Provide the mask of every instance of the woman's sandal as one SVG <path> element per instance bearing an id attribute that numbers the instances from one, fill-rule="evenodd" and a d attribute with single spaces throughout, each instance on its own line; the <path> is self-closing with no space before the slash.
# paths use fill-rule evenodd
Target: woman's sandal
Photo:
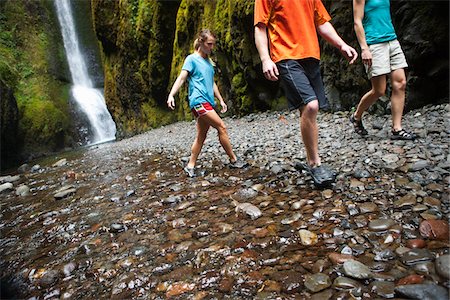
<path id="1" fill-rule="evenodd" d="M 364 136 L 368 134 L 368 132 L 364 127 L 362 121 L 363 120 L 356 120 L 353 113 L 352 113 L 349 118 L 350 123 L 352 124 L 356 133 L 362 136 Z"/>
<path id="2" fill-rule="evenodd" d="M 403 129 L 402 129 L 398 131 L 392 130 L 392 134 L 391 139 L 394 140 L 415 140 L 417 137 L 415 133 L 407 131 Z"/>

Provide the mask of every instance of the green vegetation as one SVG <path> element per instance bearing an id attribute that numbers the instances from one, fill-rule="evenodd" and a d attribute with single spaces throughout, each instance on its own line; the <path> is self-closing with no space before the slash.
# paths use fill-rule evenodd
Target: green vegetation
<path id="1" fill-rule="evenodd" d="M 26 1 L 10 0 L 0 3 L 0 78 L 9 89 L 13 90 L 19 112 L 19 134 L 18 139 L 23 147 L 23 155 L 43 153 L 60 149 L 65 146 L 65 142 L 69 129 L 68 85 L 57 78 L 61 78 L 65 75 L 56 73 L 52 70 L 63 70 L 60 53 L 64 53 L 58 25 L 53 23 L 54 17 L 49 9 L 47 1 Z"/>

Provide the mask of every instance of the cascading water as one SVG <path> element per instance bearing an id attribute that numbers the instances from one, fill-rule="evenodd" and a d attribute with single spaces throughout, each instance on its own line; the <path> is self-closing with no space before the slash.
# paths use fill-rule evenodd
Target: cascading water
<path id="1" fill-rule="evenodd" d="M 75 24 L 73 20 L 70 0 L 55 0 L 55 4 L 58 18 L 61 28 L 65 48 L 72 79 L 73 85 L 71 89 L 73 97 L 75 101 L 81 110 L 87 116 L 92 133 L 91 139 L 92 143 L 98 143 L 115 140 L 116 126 L 106 106 L 102 90 L 94 88 L 86 67 L 85 61 L 80 50 L 75 28 Z"/>

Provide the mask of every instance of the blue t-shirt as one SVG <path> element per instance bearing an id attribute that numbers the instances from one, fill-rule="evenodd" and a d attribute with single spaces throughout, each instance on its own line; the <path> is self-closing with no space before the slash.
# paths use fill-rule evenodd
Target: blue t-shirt
<path id="1" fill-rule="evenodd" d="M 366 0 L 364 10 L 364 17 L 362 21 L 365 33 L 366 41 L 368 45 L 386 42 L 396 39 L 397 37 L 392 23 L 390 11 L 390 0 Z"/>
<path id="2" fill-rule="evenodd" d="M 188 71 L 189 74 L 188 79 L 188 91 L 189 105 L 191 109 L 196 105 L 202 103 L 209 102 L 213 106 L 215 106 L 214 91 L 214 68 L 210 61 L 202 57 L 198 54 L 194 53 L 189 55 L 185 60 L 182 69 Z"/>

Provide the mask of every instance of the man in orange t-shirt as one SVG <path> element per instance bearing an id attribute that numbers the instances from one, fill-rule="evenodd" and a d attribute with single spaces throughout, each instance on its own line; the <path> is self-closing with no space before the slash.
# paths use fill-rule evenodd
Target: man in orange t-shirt
<path id="1" fill-rule="evenodd" d="M 290 109 L 300 109 L 301 133 L 302 139 L 305 146 L 307 157 L 307 163 L 303 166 L 310 174 L 316 186 L 321 187 L 333 184 L 337 173 L 322 164 L 318 152 L 318 134 L 317 115 L 319 108 L 327 108 L 327 102 L 321 77 L 319 64 L 320 56 L 320 51 L 317 32 L 328 42 L 340 50 L 343 56 L 352 64 L 357 59 L 357 52 L 341 39 L 330 22 L 330 17 L 320 0 L 255 0 L 254 20 L 255 32 L 255 42 L 261 60 L 264 75 L 268 80 L 277 81 L 279 77 L 287 98 Z"/>

